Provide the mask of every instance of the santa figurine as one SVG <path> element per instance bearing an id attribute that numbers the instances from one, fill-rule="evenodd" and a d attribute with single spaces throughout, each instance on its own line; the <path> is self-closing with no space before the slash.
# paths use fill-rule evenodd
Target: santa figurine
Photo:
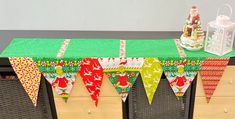
<path id="1" fill-rule="evenodd" d="M 181 39 L 181 46 L 189 50 L 200 50 L 203 46 L 204 37 L 204 33 L 202 29 L 201 24 L 200 18 L 197 7 L 196 6 L 192 6 L 190 10 L 190 13 L 188 17 L 184 26 L 183 33 L 180 39 Z"/>
<path id="2" fill-rule="evenodd" d="M 190 13 L 187 19 L 187 23 L 188 25 L 187 29 L 189 34 L 188 35 L 188 36 L 191 35 L 191 34 L 194 28 L 195 29 L 200 23 L 200 17 L 198 13 L 198 10 L 196 6 L 192 6 L 191 11 L 190 9 Z"/>
<path id="3" fill-rule="evenodd" d="M 187 83 L 187 80 L 183 73 L 184 73 L 184 67 L 186 64 L 186 60 L 184 60 L 178 67 L 178 75 L 174 80 L 170 82 L 171 85 L 175 85 L 179 91 L 181 91 L 186 83 Z"/>
<path id="4" fill-rule="evenodd" d="M 64 74 L 62 68 L 64 66 L 64 62 L 62 61 L 60 61 L 60 62 L 55 68 L 57 76 L 53 83 L 52 82 L 52 86 L 57 88 L 63 91 L 61 93 L 65 91 L 68 85 L 68 81 L 64 75 L 62 74 Z"/>

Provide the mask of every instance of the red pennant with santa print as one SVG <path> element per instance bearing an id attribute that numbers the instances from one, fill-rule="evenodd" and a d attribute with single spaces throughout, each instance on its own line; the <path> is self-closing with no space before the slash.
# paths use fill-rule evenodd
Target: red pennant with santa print
<path id="1" fill-rule="evenodd" d="M 144 58 L 99 58 L 99 61 L 104 70 L 105 74 L 106 74 L 110 81 L 113 85 L 123 101 L 124 102 L 126 101 L 128 94 L 129 93 L 137 78 L 139 74 L 139 72 L 144 62 Z"/>
<path id="2" fill-rule="evenodd" d="M 51 85 L 56 93 L 61 96 L 64 101 L 67 102 L 71 91 L 72 91 L 80 66 L 79 67 L 80 61 L 81 59 L 41 59 L 34 59 L 35 62 L 37 62 L 38 67 L 46 79 Z"/>
<path id="3" fill-rule="evenodd" d="M 187 67 L 186 58 L 182 63 L 178 64 L 180 63 L 175 63 L 175 66 L 173 67 L 177 67 L 177 70 L 173 71 L 174 70 L 170 71 L 167 71 L 165 68 L 164 72 L 167 79 L 171 87 L 175 94 L 178 98 L 179 99 L 184 95 L 188 88 L 191 84 L 197 74 L 198 71 L 197 70 L 193 71 L 194 70 L 189 70 L 187 71 L 185 67 Z"/>
<path id="4" fill-rule="evenodd" d="M 206 58 L 204 62 L 201 67 L 200 71 L 200 75 L 202 80 L 203 86 L 205 93 L 207 102 L 208 104 L 210 100 L 220 80 L 227 65 L 229 60 L 229 58 Z"/>
<path id="5" fill-rule="evenodd" d="M 80 65 L 80 69 L 79 73 L 82 78 L 83 81 L 92 99 L 95 103 L 96 107 L 98 103 L 98 98 L 101 86 L 102 85 L 103 75 L 104 74 L 103 69 L 100 64 L 97 58 L 84 58 L 81 63 Z"/>

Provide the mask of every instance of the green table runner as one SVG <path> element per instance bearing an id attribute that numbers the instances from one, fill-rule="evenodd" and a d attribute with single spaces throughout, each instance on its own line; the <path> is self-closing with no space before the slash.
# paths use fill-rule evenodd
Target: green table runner
<path id="1" fill-rule="evenodd" d="M 63 39 L 59 39 L 29 38 L 15 38 L 10 44 L 1 54 L 0 56 L 5 57 L 22 57 L 45 58 L 56 58 L 57 53 L 59 50 L 63 42 Z M 70 58 L 99 57 L 115 57 L 115 58 L 119 57 L 119 51 L 120 43 L 119 39 L 71 39 L 71 41 L 66 51 L 65 50 L 64 58 Z M 161 58 L 176 57 L 174 58 L 180 57 L 174 41 L 173 39 L 157 40 L 133 40 L 135 39 L 130 40 L 126 39 L 126 57 L 156 57 Z M 220 57 L 203 51 L 203 49 L 199 51 L 192 51 L 184 50 L 188 58 L 193 57 L 207 58 L 208 57 Z M 235 49 L 233 51 L 221 57 L 225 58 L 235 56 Z"/>
<path id="2" fill-rule="evenodd" d="M 69 44 L 68 48 L 66 50 L 64 57 L 77 57 L 81 58 L 88 57 L 119 57 L 119 47 L 120 43 L 118 39 L 72 39 Z"/>
<path id="3" fill-rule="evenodd" d="M 126 56 L 129 57 L 179 57 L 178 51 L 175 45 L 175 44 L 174 40 L 167 39 L 165 40 L 127 40 L 126 43 Z"/>
<path id="4" fill-rule="evenodd" d="M 53 39 L 53 40 L 38 38 L 15 38 L 2 53 L 0 56 L 11 57 L 42 57 L 55 58 L 64 40 L 65 39 Z"/>

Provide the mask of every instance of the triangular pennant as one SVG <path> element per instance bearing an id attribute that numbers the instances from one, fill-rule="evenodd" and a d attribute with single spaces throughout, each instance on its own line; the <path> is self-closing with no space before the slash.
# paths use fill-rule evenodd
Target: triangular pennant
<path id="1" fill-rule="evenodd" d="M 229 58 L 206 58 L 204 62 L 201 67 L 200 71 L 200 75 L 202 80 L 204 90 L 206 97 L 207 102 L 208 104 L 210 100 L 223 74 L 224 70 L 228 64 Z"/>
<path id="2" fill-rule="evenodd" d="M 167 79 L 173 91 L 177 97 L 182 97 L 187 90 L 190 85 L 194 79 L 197 74 L 197 70 L 196 72 L 184 71 L 180 71 L 178 72 L 164 72 Z"/>
<path id="3" fill-rule="evenodd" d="M 159 60 L 157 59 L 159 58 L 145 58 L 145 60 L 143 66 L 140 71 L 142 79 L 146 93 L 149 103 L 150 104 L 151 104 L 156 90 L 160 81 L 162 73 L 163 73 L 163 70 Z"/>
<path id="4" fill-rule="evenodd" d="M 164 72 L 165 75 L 173 91 L 177 97 L 182 97 L 187 90 L 190 85 L 194 79 L 197 74 L 198 70 L 199 70 L 201 65 L 203 61 L 203 59 L 187 59 L 187 60 L 183 58 L 181 59 L 182 58 L 178 59 L 170 59 L 162 60 L 162 65 Z"/>
<path id="5" fill-rule="evenodd" d="M 114 86 L 116 90 L 121 97 L 123 101 L 124 103 L 129 93 L 131 89 L 131 88 L 135 82 L 139 74 L 139 72 L 144 62 L 144 59 L 142 58 L 100 58 L 99 61 L 104 70 L 105 73 L 111 82 Z"/>
<path id="6" fill-rule="evenodd" d="M 97 58 L 84 58 L 81 63 L 80 68 L 81 66 L 79 73 L 89 93 L 92 99 L 95 103 L 96 107 L 98 104 L 98 98 L 100 91 L 101 86 L 102 84 L 103 76 L 104 74 L 103 69 L 100 64 Z"/>
<path id="7" fill-rule="evenodd" d="M 51 85 L 56 93 L 61 96 L 64 101 L 67 102 L 70 93 L 74 85 L 77 75 L 77 73 L 80 67 L 79 65 L 81 60 L 79 59 L 62 59 L 64 60 L 58 59 L 33 59 L 36 61 L 39 68 L 42 73 L 46 79 Z"/>
<path id="8" fill-rule="evenodd" d="M 39 88 L 40 85 L 41 73 L 38 68 L 36 64 L 33 60 L 32 58 L 26 57 L 10 57 L 9 60 L 14 70 L 17 75 L 17 76 L 26 92 L 30 98 L 32 102 L 34 105 L 35 106 L 37 105 L 37 101 Z"/>

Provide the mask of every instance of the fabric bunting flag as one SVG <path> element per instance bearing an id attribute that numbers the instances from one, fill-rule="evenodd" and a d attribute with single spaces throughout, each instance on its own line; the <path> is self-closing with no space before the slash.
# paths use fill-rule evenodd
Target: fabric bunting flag
<path id="1" fill-rule="evenodd" d="M 31 100 L 34 106 L 38 105 L 37 104 L 38 93 L 40 85 L 41 73 L 38 68 L 36 64 L 33 60 L 32 58 L 26 57 L 10 57 L 9 60 L 14 70 L 17 75 L 17 76 L 26 92 Z"/>
<path id="2" fill-rule="evenodd" d="M 142 68 L 140 72 L 141 74 L 142 79 L 147 96 L 149 103 L 150 104 L 151 104 L 156 90 L 160 81 L 162 73 L 163 73 L 162 67 L 159 60 L 157 59 L 159 58 L 145 58 L 145 60 Z"/>
<path id="3" fill-rule="evenodd" d="M 165 59 L 167 60 L 162 60 L 162 66 L 166 77 L 173 91 L 178 98 L 183 96 L 194 79 L 197 74 L 198 70 L 199 70 L 201 65 L 203 61 L 203 59 L 175 59 L 173 60 L 169 59 Z"/>
<path id="4" fill-rule="evenodd" d="M 61 96 L 64 101 L 67 102 L 70 93 L 73 87 L 75 80 L 77 76 L 77 73 L 80 67 L 79 65 L 81 60 L 79 59 L 39 59 L 34 59 L 37 64 L 38 67 L 46 79 L 52 86 L 54 90 L 57 94 Z"/>
<path id="5" fill-rule="evenodd" d="M 200 75 L 201 77 L 204 90 L 207 102 L 208 104 L 210 100 L 220 80 L 227 65 L 229 60 L 229 58 L 206 58 L 204 63 L 202 65 L 200 71 Z"/>
<path id="6" fill-rule="evenodd" d="M 94 101 L 96 106 L 98 105 L 98 98 L 100 91 L 100 90 L 102 83 L 104 73 L 102 68 L 97 58 L 84 58 L 81 63 L 80 68 L 81 66 L 79 73 L 89 93 L 93 101 Z"/>
<path id="7" fill-rule="evenodd" d="M 129 93 L 131 89 L 131 88 L 135 82 L 138 76 L 140 70 L 144 62 L 144 58 L 100 58 L 99 61 L 104 70 L 105 73 L 111 82 L 114 86 L 116 90 L 121 97 L 124 103 Z"/>

